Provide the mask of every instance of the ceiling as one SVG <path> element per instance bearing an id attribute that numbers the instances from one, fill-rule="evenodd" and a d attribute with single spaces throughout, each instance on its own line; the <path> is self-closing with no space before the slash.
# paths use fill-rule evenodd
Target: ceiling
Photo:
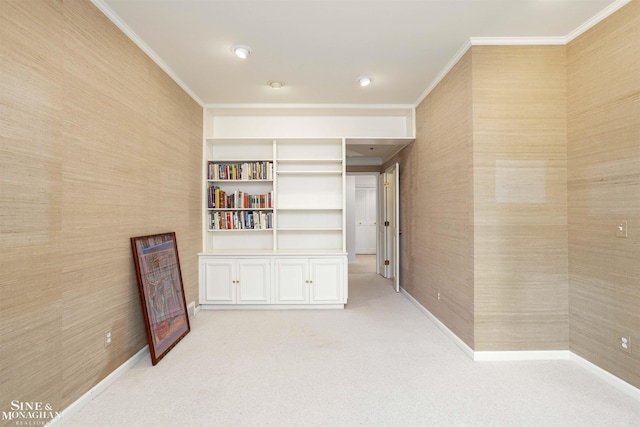
<path id="1" fill-rule="evenodd" d="M 598 18 L 630 0 L 290 0 L 91 0 L 201 105 L 255 104 L 302 105 L 417 105 L 469 43 L 564 43 Z M 374 143 L 349 147 L 349 156 L 383 160 L 396 148 Z M 235 56 L 230 49 L 237 44 L 251 46 L 252 52 L 245 61 Z M 356 80 L 365 75 L 374 80 L 368 87 L 360 87 Z M 275 80 L 284 82 L 284 88 L 272 89 L 267 83 Z"/>

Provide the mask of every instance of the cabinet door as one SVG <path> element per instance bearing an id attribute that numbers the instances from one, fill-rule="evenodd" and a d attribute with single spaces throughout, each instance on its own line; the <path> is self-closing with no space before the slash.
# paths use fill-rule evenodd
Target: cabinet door
<path id="1" fill-rule="evenodd" d="M 309 302 L 309 294 L 308 263 L 307 259 L 275 259 L 276 274 L 275 293 L 275 303 L 280 304 L 304 304 Z"/>
<path id="2" fill-rule="evenodd" d="M 204 275 L 204 301 L 201 302 L 209 303 L 212 302 L 218 304 L 236 304 L 235 279 L 235 260 L 208 259 L 203 261 Z"/>
<path id="3" fill-rule="evenodd" d="M 325 259 L 319 258 L 317 259 L 310 259 L 309 263 L 310 267 L 311 290 L 310 303 L 315 304 L 331 304 L 344 303 L 344 258 L 327 258 Z"/>
<path id="4" fill-rule="evenodd" d="M 237 269 L 238 285 L 237 304 L 266 304 L 270 303 L 270 284 L 271 264 L 269 259 L 257 259 L 253 260 L 248 259 L 244 260 L 238 260 Z"/>

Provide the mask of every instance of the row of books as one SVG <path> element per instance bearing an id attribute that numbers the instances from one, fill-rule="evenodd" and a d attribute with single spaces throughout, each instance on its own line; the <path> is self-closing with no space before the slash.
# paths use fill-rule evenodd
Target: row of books
<path id="1" fill-rule="evenodd" d="M 211 212 L 211 219 L 210 228 L 216 230 L 231 230 L 254 229 L 273 229 L 273 212 L 253 211 L 224 211 L 222 212 Z"/>
<path id="2" fill-rule="evenodd" d="M 263 161 L 265 162 L 224 163 L 216 163 L 210 162 L 208 165 L 208 179 L 215 180 L 273 180 L 273 162 Z"/>
<path id="3" fill-rule="evenodd" d="M 234 191 L 234 193 L 228 193 L 216 186 L 209 187 L 208 202 L 208 208 L 227 209 L 237 208 L 241 209 L 250 208 L 273 208 L 273 190 L 265 194 L 252 195 L 239 190 Z"/>

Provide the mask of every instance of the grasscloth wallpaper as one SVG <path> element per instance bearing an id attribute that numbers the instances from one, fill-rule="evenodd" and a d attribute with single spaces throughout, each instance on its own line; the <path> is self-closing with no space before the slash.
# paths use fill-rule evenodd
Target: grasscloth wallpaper
<path id="1" fill-rule="evenodd" d="M 471 52 L 467 52 L 417 109 L 416 114 L 417 137 L 414 142 L 400 153 L 400 224 L 402 231 L 400 242 L 401 258 L 400 262 L 402 286 L 471 348 L 474 344 L 474 323 L 473 170 Z"/>
<path id="2" fill-rule="evenodd" d="M 632 2 L 568 45 L 568 109 L 569 281 L 570 342 L 572 351 L 640 388 L 640 0 Z M 615 237 L 616 225 L 620 219 L 628 222 L 628 238 Z M 631 353 L 624 352 L 620 345 L 620 336 L 631 336 Z"/>
<path id="3" fill-rule="evenodd" d="M 416 110 L 417 140 L 397 156 L 401 164 L 402 286 L 474 350 L 569 350 L 640 388 L 640 279 L 640 87 L 640 2 L 632 2 L 565 46 L 473 46 Z M 615 227 L 618 220 L 628 221 L 629 238 L 615 238 Z M 620 337 L 631 337 L 632 353 L 621 350 Z"/>
<path id="4" fill-rule="evenodd" d="M 46 402 L 60 412 L 147 344 L 129 243 L 129 237 L 171 231 L 176 233 L 187 302 L 197 300 L 197 253 L 200 249 L 201 196 L 202 109 L 119 30 L 87 0 L 42 1 L 0 1 L 0 193 L 0 263 L 0 411 L 8 411 L 11 400 Z M 104 348 L 105 331 L 112 330 L 113 345 Z"/>
<path id="5" fill-rule="evenodd" d="M 475 350 L 553 350 L 566 349 L 568 344 L 567 292 L 566 123 L 566 73 L 565 46 L 474 46 L 472 50 L 473 110 L 474 238 L 475 316 Z"/>

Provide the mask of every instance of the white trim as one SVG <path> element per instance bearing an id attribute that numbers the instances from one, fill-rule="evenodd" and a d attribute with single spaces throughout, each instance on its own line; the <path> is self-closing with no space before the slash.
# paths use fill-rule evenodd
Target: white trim
<path id="1" fill-rule="evenodd" d="M 630 2 L 632 0 L 618 0 L 608 6 L 600 12 L 583 24 L 570 33 L 566 37 L 566 43 L 568 43 L 587 31 L 594 26 L 605 19 Z"/>
<path id="2" fill-rule="evenodd" d="M 92 3 L 130 39 L 151 59 L 177 84 L 197 103 L 202 107 L 203 106 L 203 102 L 177 75 L 122 19 L 102 0 L 91 0 Z"/>
<path id="3" fill-rule="evenodd" d="M 470 37 L 470 45 L 507 45 L 520 46 L 543 45 L 562 45 L 566 44 L 566 37 L 563 36 L 559 37 Z"/>
<path id="4" fill-rule="evenodd" d="M 547 37 L 470 37 L 464 45 L 446 65 L 417 100 L 413 106 L 417 108 L 420 104 L 453 68 L 471 46 L 476 45 L 565 45 L 614 13 L 630 2 L 632 0 L 617 0 L 583 24 L 571 32 L 567 36 Z"/>
<path id="5" fill-rule="evenodd" d="M 400 292 L 411 302 L 415 305 L 417 309 L 430 319 L 438 328 L 460 348 L 469 358 L 474 359 L 474 351 L 463 341 L 456 335 L 445 325 L 416 300 L 403 288 L 401 286 Z"/>
<path id="6" fill-rule="evenodd" d="M 448 63 L 422 94 L 414 104 L 416 109 L 419 105 L 444 78 L 459 61 L 470 48 L 475 45 L 562 45 L 566 44 L 566 37 L 470 37 L 467 41 Z"/>
<path id="7" fill-rule="evenodd" d="M 473 357 L 474 361 L 530 361 L 553 360 L 570 360 L 570 350 L 558 350 L 556 351 L 475 351 Z"/>
<path id="8" fill-rule="evenodd" d="M 137 364 L 141 360 L 149 354 L 149 349 L 147 345 L 133 356 L 112 372 L 106 377 L 83 395 L 71 404 L 60 413 L 59 416 L 53 419 L 47 424 L 48 426 L 61 425 L 67 420 L 82 409 L 112 384 L 127 371 Z"/>
<path id="9" fill-rule="evenodd" d="M 199 307 L 203 310 L 211 311 L 230 310 L 301 310 L 344 309 L 344 303 L 332 304 L 319 304 L 315 303 L 307 304 L 219 304 L 201 303 Z"/>
<path id="10" fill-rule="evenodd" d="M 203 108 L 210 109 L 232 110 L 235 109 L 278 109 L 282 110 L 291 109 L 329 110 L 342 110 L 346 109 L 365 110 L 413 110 L 415 105 L 409 104 L 274 104 L 264 103 L 226 104 L 214 104 L 205 104 Z"/>
<path id="11" fill-rule="evenodd" d="M 413 108 L 417 108 L 419 105 L 430 93 L 441 81 L 451 70 L 471 47 L 471 41 L 467 40 L 464 44 L 431 83 L 414 104 Z M 415 118 L 414 123 L 415 125 Z"/>
<path id="12" fill-rule="evenodd" d="M 531 361 L 554 360 L 568 360 L 576 363 L 608 384 L 636 400 L 640 401 L 640 389 L 636 387 L 594 364 L 579 356 L 569 350 L 547 351 L 475 351 L 471 348 L 458 337 L 445 325 L 416 300 L 402 287 L 400 292 L 411 302 L 426 316 L 469 357 L 476 362 L 493 361 Z"/>
<path id="13" fill-rule="evenodd" d="M 633 386 L 625 381 L 605 370 L 570 351 L 570 360 L 576 363 L 611 386 L 626 394 L 640 402 L 640 389 Z"/>

